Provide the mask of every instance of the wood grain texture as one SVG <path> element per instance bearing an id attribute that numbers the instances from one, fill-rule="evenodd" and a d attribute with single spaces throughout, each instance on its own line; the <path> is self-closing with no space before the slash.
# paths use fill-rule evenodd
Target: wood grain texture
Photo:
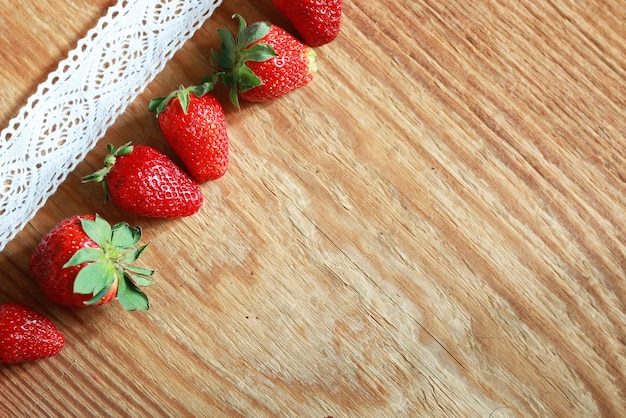
<path id="1" fill-rule="evenodd" d="M 48 314 L 67 336 L 67 347 L 54 359 L 16 366 L 0 366 L 0 416 L 99 416 L 358 417 L 475 416 L 488 417 L 617 417 L 626 414 L 626 5 L 620 0 L 559 1 L 345 1 L 342 31 L 336 42 L 318 49 L 320 70 L 312 84 L 275 102 L 226 108 L 232 152 L 231 168 L 223 179 L 202 185 L 207 203 L 197 216 L 174 221 L 135 219 L 104 203 L 98 186 L 82 186 L 79 179 L 101 165 L 106 143 L 149 143 L 171 154 L 146 103 L 179 85 L 197 82 L 208 70 L 209 49 L 218 46 L 216 27 L 233 27 L 232 13 L 240 13 L 250 20 L 268 19 L 290 28 L 269 1 L 228 0 L 116 123 L 32 221 L 0 255 L 0 301 L 19 300 Z M 151 245 L 142 264 L 158 268 L 158 283 L 148 290 L 152 308 L 146 313 L 126 313 L 116 304 L 97 309 L 72 310 L 53 305 L 38 291 L 27 271 L 29 258 L 39 239 L 63 217 L 95 211 L 112 220 L 141 224 Z M 79 5 L 66 0 L 36 0 L 0 5 L 0 45 L 5 52 L 0 79 L 3 89 L 0 119 L 4 127 L 56 63 L 114 2 L 102 0 Z"/>

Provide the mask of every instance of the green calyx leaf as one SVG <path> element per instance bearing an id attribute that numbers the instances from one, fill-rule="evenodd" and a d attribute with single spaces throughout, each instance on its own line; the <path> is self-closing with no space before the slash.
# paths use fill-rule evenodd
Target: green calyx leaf
<path id="1" fill-rule="evenodd" d="M 140 290 L 138 286 L 147 286 L 155 283 L 151 278 L 155 271 L 133 265 L 149 244 L 138 246 L 142 233 L 140 227 L 132 227 L 124 222 L 118 223 L 113 226 L 97 214 L 94 220 L 86 219 L 81 219 L 81 225 L 86 235 L 99 246 L 96 248 L 83 248 L 77 251 L 63 267 L 63 268 L 82 266 L 76 276 L 73 289 L 75 293 L 94 296 L 85 304 L 90 305 L 98 304 L 110 291 L 112 287 L 117 287 L 117 298 L 126 310 L 143 310 L 148 309 L 148 301 L 146 295 Z"/>
<path id="2" fill-rule="evenodd" d="M 259 43 L 260 44 L 255 44 L 248 48 L 243 51 L 243 61 L 246 62 L 248 61 L 263 62 L 268 60 L 277 55 L 272 46 L 267 44 Z"/>
<path id="3" fill-rule="evenodd" d="M 240 107 L 238 98 L 238 94 L 262 84 L 262 80 L 245 64 L 249 61 L 264 62 L 277 55 L 273 47 L 265 43 L 256 43 L 268 34 L 271 29 L 271 24 L 263 21 L 248 25 L 241 15 L 235 14 L 232 18 L 238 18 L 239 24 L 236 37 L 229 31 L 225 29 L 217 29 L 220 40 L 221 51 L 211 50 L 213 64 L 217 71 L 216 75 L 225 85 L 230 87 L 229 96 L 230 101 L 238 108 Z"/>
<path id="4" fill-rule="evenodd" d="M 218 78 L 217 73 L 203 78 L 199 85 L 187 87 L 182 86 L 178 89 L 171 92 L 166 96 L 152 99 L 148 106 L 149 111 L 157 114 L 157 116 L 166 109 L 169 103 L 175 98 L 177 98 L 185 114 L 187 113 L 190 101 L 190 93 L 197 97 L 200 97 L 212 91 Z"/>
<path id="5" fill-rule="evenodd" d="M 213 56 L 220 65 L 226 68 L 232 68 L 235 64 L 235 57 L 234 52 L 236 49 L 236 44 L 235 39 L 230 31 L 226 29 L 221 28 L 216 30 L 221 41 L 220 47 L 222 52 L 212 52 Z"/>
<path id="6" fill-rule="evenodd" d="M 95 220 L 85 219 L 80 220 L 82 228 L 89 238 L 91 239 L 102 248 L 110 247 L 111 243 L 112 233 L 112 229 L 110 224 L 100 216 L 96 214 Z"/>
<path id="7" fill-rule="evenodd" d="M 246 20 L 240 15 L 236 14 L 232 17 L 239 19 L 239 27 L 236 42 L 238 47 L 245 48 L 265 37 L 271 31 L 271 24 L 264 21 L 256 22 L 248 26 L 246 24 Z"/>
<path id="8" fill-rule="evenodd" d="M 79 271 L 75 280 L 73 289 L 75 293 L 82 294 L 93 294 L 94 298 L 88 302 L 97 303 L 108 291 L 117 279 L 114 263 L 110 262 L 107 260 L 102 260 L 88 264 Z M 96 299 L 96 296 L 105 291 L 100 298 Z"/>
<path id="9" fill-rule="evenodd" d="M 129 251 L 124 254 L 124 260 L 123 260 L 126 265 L 129 265 L 137 261 L 140 256 L 145 250 L 148 246 L 148 244 L 144 245 L 136 248 L 134 248 L 130 251 Z"/>
<path id="10" fill-rule="evenodd" d="M 237 18 L 239 23 L 238 28 L 237 35 L 237 39 L 242 41 L 243 43 L 243 38 L 245 37 L 245 33 L 247 29 L 247 23 L 245 19 L 241 15 L 237 14 L 233 14 L 230 18 Z"/>
<path id="11" fill-rule="evenodd" d="M 240 67 L 238 77 L 238 83 L 241 90 L 244 91 L 262 84 L 262 80 L 254 74 L 254 72 L 245 64 Z"/>
<path id="12" fill-rule="evenodd" d="M 126 276 L 124 276 L 123 280 L 120 280 L 118 288 L 118 299 L 122 306 L 128 311 L 141 310 L 149 310 L 149 302 L 147 296 L 133 283 L 131 279 Z"/>
<path id="13" fill-rule="evenodd" d="M 63 268 L 73 267 L 78 266 L 82 264 L 101 261 L 104 257 L 104 253 L 101 249 L 89 248 L 82 248 L 73 255 L 63 266 Z"/>
<path id="14" fill-rule="evenodd" d="M 147 269 L 135 266 L 127 266 L 126 271 L 130 280 L 137 286 L 149 286 L 155 282 L 149 278 L 154 274 L 154 270 Z"/>
<path id="15" fill-rule="evenodd" d="M 118 248 L 123 249 L 130 249 L 136 245 L 139 241 L 141 237 L 142 233 L 140 227 L 131 227 L 126 223 L 119 223 L 111 228 L 111 245 Z"/>

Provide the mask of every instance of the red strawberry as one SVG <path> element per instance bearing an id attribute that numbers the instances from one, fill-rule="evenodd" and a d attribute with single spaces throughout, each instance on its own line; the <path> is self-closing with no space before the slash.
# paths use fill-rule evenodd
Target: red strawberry
<path id="1" fill-rule="evenodd" d="M 103 305 L 116 297 L 126 310 L 147 310 L 149 306 L 147 297 L 138 287 L 152 284 L 151 276 L 154 271 L 132 265 L 148 245 L 137 246 L 141 236 L 141 227 L 131 227 L 126 223 L 118 223 L 112 227 L 109 223 L 98 215 L 83 215 L 66 218 L 41 239 L 31 259 L 30 270 L 45 295 L 54 302 L 67 306 Z"/>
<path id="2" fill-rule="evenodd" d="M 276 6 L 289 20 L 302 37 L 305 43 L 312 47 L 316 47 L 324 45 L 334 40 L 337 36 L 340 30 L 342 11 L 342 0 L 272 0 Z"/>
<path id="3" fill-rule="evenodd" d="M 47 317 L 19 303 L 7 303 L 0 306 L 0 363 L 20 363 L 50 357 L 60 352 L 64 345 L 64 337 Z"/>
<path id="4" fill-rule="evenodd" d="M 133 146 L 128 143 L 116 150 L 110 143 L 108 147 L 109 154 L 105 158 L 105 167 L 88 176 L 83 177 L 83 182 L 103 182 L 106 198 L 110 198 L 123 211 L 141 216 L 164 218 L 177 218 L 195 214 L 201 207 L 203 203 L 202 193 L 197 183 L 192 180 L 186 173 L 164 154 L 152 147 L 145 145 L 139 145 Z"/>
<path id="5" fill-rule="evenodd" d="M 161 130 L 165 138 L 195 180 L 199 182 L 214 180 L 224 175 L 227 170 L 229 161 L 229 151 L 228 136 L 223 108 L 216 97 L 208 92 L 213 87 L 213 83 L 207 81 L 201 86 L 195 86 L 174 91 L 166 97 L 154 99 L 150 102 L 150 110 L 156 112 Z"/>
<path id="6" fill-rule="evenodd" d="M 239 106 L 238 97 L 249 101 L 260 102 L 279 98 L 288 93 L 309 83 L 317 70 L 316 53 L 312 48 L 304 44 L 278 26 L 265 22 L 257 22 L 248 26 L 241 16 L 235 15 L 239 20 L 240 26 L 235 39 L 230 31 L 218 29 L 221 40 L 221 51 L 211 51 L 220 77 L 226 86 L 230 86 L 230 101 Z"/>

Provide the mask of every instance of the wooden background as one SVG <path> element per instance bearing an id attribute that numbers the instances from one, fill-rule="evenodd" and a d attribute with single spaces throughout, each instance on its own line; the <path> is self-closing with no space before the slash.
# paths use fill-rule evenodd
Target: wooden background
<path id="1" fill-rule="evenodd" d="M 0 366 L 0 416 L 407 417 L 425 416 L 446 417 L 617 417 L 626 414 L 626 4 L 623 0 L 539 1 L 475 0 L 345 1 L 342 33 L 334 43 L 318 49 L 320 70 L 312 84 L 280 100 L 236 109 L 226 104 L 233 161 L 225 178 L 202 186 L 207 201 L 198 216 L 172 221 L 130 218 L 104 202 L 98 186 L 80 184 L 80 178 L 101 166 L 105 143 L 149 143 L 171 154 L 146 106 L 150 98 L 162 95 L 181 84 L 193 84 L 208 71 L 209 49 L 218 46 L 216 27 L 235 27 L 230 15 L 240 13 L 250 21 L 268 19 L 289 28 L 270 1 L 227 0 L 119 120 L 37 215 L 0 255 L 0 302 L 20 301 L 49 315 L 67 337 L 67 346 L 57 358 L 21 365 Z M 37 241 L 63 217 L 96 211 L 109 220 L 141 224 L 151 245 L 141 265 L 158 268 L 158 283 L 147 290 L 152 310 L 128 314 L 116 303 L 101 308 L 73 310 L 54 305 L 43 297 L 26 270 Z M 20 0 L 1 3 L 0 124 L 4 127 L 48 74 L 114 1 Z"/>

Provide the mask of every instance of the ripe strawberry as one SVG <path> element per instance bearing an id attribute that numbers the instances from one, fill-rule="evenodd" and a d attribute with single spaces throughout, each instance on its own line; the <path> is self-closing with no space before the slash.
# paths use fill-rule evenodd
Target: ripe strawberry
<path id="1" fill-rule="evenodd" d="M 273 0 L 273 2 L 280 11 L 286 16 L 303 39 L 305 43 L 312 47 L 316 47 L 324 45 L 331 42 L 336 38 L 340 30 L 342 11 L 342 0 Z"/>
<path id="2" fill-rule="evenodd" d="M 154 271 L 132 265 L 148 245 L 137 246 L 141 236 L 141 227 L 131 227 L 126 223 L 119 223 L 112 226 L 98 215 L 82 215 L 68 218 L 62 221 L 43 237 L 31 258 L 30 271 L 46 296 L 53 301 L 62 305 L 84 307 L 88 305 L 101 305 L 110 301 L 116 297 L 126 310 L 147 310 L 149 306 L 147 296 L 137 287 L 153 284 L 151 277 Z"/>
<path id="3" fill-rule="evenodd" d="M 239 107 L 238 97 L 255 103 L 279 98 L 288 93 L 309 83 L 313 78 L 317 70 L 316 53 L 312 48 L 304 44 L 278 26 L 265 22 L 257 22 L 248 26 L 241 16 L 235 15 L 239 20 L 239 28 L 236 38 L 226 29 L 217 29 L 221 40 L 221 51 L 211 51 L 220 77 L 226 86 L 230 86 L 230 101 Z"/>
<path id="4" fill-rule="evenodd" d="M 214 83 L 207 81 L 201 86 L 182 88 L 171 93 L 166 97 L 153 99 L 149 106 L 150 111 L 156 112 L 160 127 L 165 138 L 195 180 L 199 182 L 214 180 L 224 175 L 227 170 L 229 161 L 229 147 L 227 130 L 223 108 L 216 97 L 208 92 L 212 89 Z"/>
<path id="5" fill-rule="evenodd" d="M 21 363 L 50 357 L 60 352 L 64 345 L 64 337 L 48 318 L 28 307 L 18 303 L 8 303 L 0 305 L 0 363 Z"/>
<path id="6" fill-rule="evenodd" d="M 177 218 L 195 214 L 201 207 L 203 203 L 202 193 L 197 183 L 192 180 L 186 173 L 164 154 L 152 147 L 145 145 L 139 145 L 133 146 L 128 143 L 116 150 L 110 143 L 108 147 L 109 154 L 105 158 L 105 167 L 83 178 L 83 183 L 90 182 L 102 182 L 107 201 L 109 197 L 122 211 L 141 216 L 164 218 Z"/>

